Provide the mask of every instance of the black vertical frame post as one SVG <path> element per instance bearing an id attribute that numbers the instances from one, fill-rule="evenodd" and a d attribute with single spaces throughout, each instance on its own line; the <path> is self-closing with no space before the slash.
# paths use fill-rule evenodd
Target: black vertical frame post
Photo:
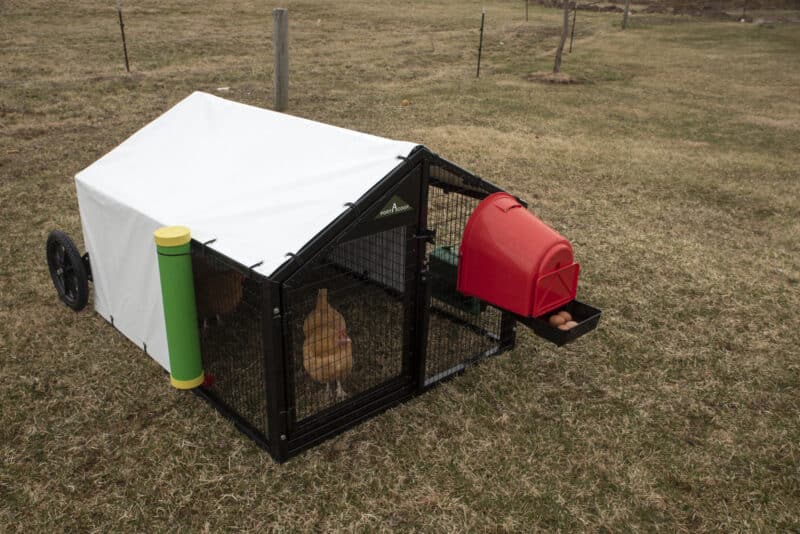
<path id="1" fill-rule="evenodd" d="M 417 205 L 417 216 L 415 222 L 404 227 L 405 231 L 404 256 L 402 275 L 403 279 L 403 289 L 402 294 L 404 315 L 403 320 L 402 361 L 402 375 L 411 382 L 414 378 L 416 350 L 417 322 L 416 289 L 418 276 L 418 260 L 420 253 L 420 235 L 422 229 L 419 225 L 419 212 L 421 208 Z M 413 183 L 419 188 L 422 172 L 421 165 L 415 165 L 401 181 Z M 419 199 L 419 191 L 414 189 L 413 194 Z"/>
<path id="2" fill-rule="evenodd" d="M 413 379 L 415 367 L 417 326 L 416 288 L 418 283 L 418 271 L 419 241 L 417 237 L 420 228 L 415 225 L 405 227 L 407 232 L 405 242 L 405 266 L 403 270 L 404 283 L 403 294 L 403 301 L 404 317 L 403 321 L 402 372 L 403 376 Z"/>
<path id="3" fill-rule="evenodd" d="M 422 391 L 425 387 L 425 381 L 430 304 L 430 288 L 428 268 L 426 261 L 427 251 L 427 240 L 417 239 L 417 247 L 415 289 L 416 313 L 414 359 L 415 364 L 414 371 L 414 380 L 417 392 Z M 420 186 L 418 230 L 421 235 L 430 235 L 428 227 L 428 194 L 430 170 L 430 159 L 426 156 L 423 161 Z"/>
<path id="4" fill-rule="evenodd" d="M 283 308 L 281 302 L 281 285 L 269 279 L 264 285 L 263 340 L 264 340 L 265 376 L 268 418 L 268 436 L 271 454 L 276 461 L 282 462 L 288 459 L 288 428 L 287 419 L 289 415 L 286 388 L 286 354 L 284 349 L 283 330 Z"/>

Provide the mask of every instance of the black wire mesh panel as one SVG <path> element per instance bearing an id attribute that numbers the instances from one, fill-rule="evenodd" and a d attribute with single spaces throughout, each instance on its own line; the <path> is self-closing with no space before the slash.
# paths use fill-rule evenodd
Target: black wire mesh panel
<path id="1" fill-rule="evenodd" d="M 360 239 L 343 242 L 333 250 L 329 256 L 330 262 L 353 273 L 357 273 L 378 284 L 401 293 L 405 290 L 406 278 L 403 270 L 407 264 L 404 257 L 407 253 L 406 238 L 407 227 L 401 226 L 376 234 L 369 235 Z"/>
<path id="2" fill-rule="evenodd" d="M 409 301 L 406 292 L 414 276 L 414 263 L 410 258 L 413 232 L 411 227 L 403 226 L 339 243 L 320 260 L 303 267 L 287 281 L 286 308 L 288 313 L 289 357 L 288 367 L 293 377 L 294 397 L 294 417 L 298 424 L 311 417 L 361 395 L 405 374 L 408 366 L 407 325 L 410 320 Z"/>
<path id="3" fill-rule="evenodd" d="M 247 276 L 222 256 L 211 250 L 193 249 L 192 262 L 203 368 L 206 376 L 205 390 L 244 421 L 264 436 L 268 436 L 262 317 L 263 283 L 257 275 Z"/>
<path id="4" fill-rule="evenodd" d="M 430 273 L 431 301 L 426 358 L 425 385 L 430 385 L 464 369 L 471 362 L 498 352 L 501 328 L 501 312 L 477 299 L 460 294 L 456 289 L 458 255 L 464 228 L 468 218 L 478 204 L 474 190 L 459 190 L 458 186 L 448 183 L 437 184 L 436 178 L 432 178 L 428 193 L 428 228 L 435 231 L 435 244 L 428 244 L 426 248 L 426 260 Z"/>

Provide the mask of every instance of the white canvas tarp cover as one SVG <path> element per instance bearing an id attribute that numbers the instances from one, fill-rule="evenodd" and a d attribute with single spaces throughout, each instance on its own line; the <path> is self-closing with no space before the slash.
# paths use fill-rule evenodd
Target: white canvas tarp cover
<path id="1" fill-rule="evenodd" d="M 195 240 L 205 242 L 216 239 L 209 247 L 247 267 L 262 262 L 254 271 L 268 276 L 323 229 L 346 210 L 345 203 L 356 201 L 400 163 L 398 156 L 408 156 L 416 144 L 377 137 L 225 100 L 196 91 L 75 177 L 86 250 L 89 254 L 94 282 L 94 301 L 97 312 L 138 345 L 168 370 L 169 365 L 159 278 L 153 232 L 162 225 L 188 225 Z"/>

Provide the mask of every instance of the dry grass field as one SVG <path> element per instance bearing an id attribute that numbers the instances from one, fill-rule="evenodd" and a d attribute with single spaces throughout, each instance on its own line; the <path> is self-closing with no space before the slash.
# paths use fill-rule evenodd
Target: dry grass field
<path id="1" fill-rule="evenodd" d="M 474 76 L 481 3 L 473 1 L 290 1 L 291 114 L 390 137 L 416 141 L 530 201 L 532 210 L 572 240 L 583 269 L 580 296 L 605 310 L 599 330 L 560 350 L 524 331 L 515 350 L 279 466 L 199 398 L 173 390 L 161 368 L 89 309 L 76 315 L 58 302 L 46 270 L 43 241 L 52 228 L 81 237 L 73 175 L 194 90 L 204 90 L 269 108 L 271 88 L 271 7 L 264 2 L 152 1 L 124 2 L 132 74 L 124 74 L 114 2 L 0 1 L 0 532 L 37 531 L 417 530 L 430 532 L 568 530 L 800 530 L 800 25 L 778 24 L 773 27 L 635 14 L 629 30 L 621 33 L 617 14 L 579 12 L 575 46 L 563 69 L 581 83 L 554 86 L 530 81 L 529 74 L 551 68 L 560 12 L 534 7 L 526 24 L 521 2 L 488 1 L 482 78 Z"/>

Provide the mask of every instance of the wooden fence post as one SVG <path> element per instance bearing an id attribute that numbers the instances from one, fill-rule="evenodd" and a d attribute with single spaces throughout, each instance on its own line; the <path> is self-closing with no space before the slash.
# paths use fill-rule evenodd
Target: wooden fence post
<path id="1" fill-rule="evenodd" d="M 273 80 L 274 84 L 273 99 L 273 109 L 277 111 L 282 111 L 286 109 L 288 104 L 289 75 L 288 38 L 288 11 L 283 8 L 273 9 L 273 39 L 274 61 L 274 71 Z"/>
<path id="2" fill-rule="evenodd" d="M 628 25 L 628 21 L 630 10 L 630 5 L 631 1 L 629 0 L 625 0 L 623 18 L 621 27 L 624 31 L 626 29 Z"/>

